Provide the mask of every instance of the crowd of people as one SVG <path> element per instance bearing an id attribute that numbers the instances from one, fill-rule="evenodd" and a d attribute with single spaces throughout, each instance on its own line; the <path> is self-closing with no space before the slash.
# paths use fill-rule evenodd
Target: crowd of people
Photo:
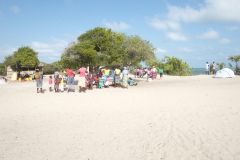
<path id="1" fill-rule="evenodd" d="M 211 63 L 209 67 L 209 65 L 207 61 L 205 66 L 206 70 L 206 75 L 210 75 L 208 74 L 214 75 L 215 74 L 215 70 L 216 66 L 215 62 Z M 209 71 L 210 68 L 210 73 Z"/>
<path id="2" fill-rule="evenodd" d="M 158 70 L 154 65 L 152 68 L 142 68 L 144 69 L 140 68 L 134 69 L 134 74 L 136 79 L 136 77 L 138 78 L 142 78 L 146 77 L 147 80 L 146 81 L 156 80 L 155 79 L 157 78 L 158 72 L 161 80 L 163 77 L 163 69 L 161 66 Z"/>
<path id="3" fill-rule="evenodd" d="M 49 90 L 51 93 L 54 89 L 55 93 L 57 93 L 66 91 L 69 93 L 70 91 L 75 92 L 75 83 L 77 83 L 79 90 L 80 94 L 83 91 L 85 94 L 88 86 L 90 90 L 92 90 L 94 85 L 98 88 L 100 89 L 104 88 L 108 88 L 110 84 L 110 77 L 113 77 L 113 81 L 112 85 L 115 87 L 119 87 L 128 88 L 129 84 L 131 86 L 135 85 L 136 87 L 137 83 L 136 84 L 130 76 L 128 79 L 129 72 L 126 68 L 125 66 L 122 72 L 118 66 L 114 71 L 109 70 L 107 67 L 103 70 L 99 70 L 98 74 L 94 74 L 90 71 L 89 73 L 87 70 L 83 65 L 81 68 L 76 71 L 70 67 L 63 70 L 61 74 L 57 68 L 53 76 L 49 75 Z M 43 83 L 43 75 L 42 68 L 40 68 L 36 70 L 34 77 L 36 80 L 37 89 L 37 93 L 43 93 L 42 87 Z M 75 77 L 78 72 L 79 74 L 78 82 L 75 82 Z M 121 83 L 121 79 L 122 77 L 122 81 Z"/>

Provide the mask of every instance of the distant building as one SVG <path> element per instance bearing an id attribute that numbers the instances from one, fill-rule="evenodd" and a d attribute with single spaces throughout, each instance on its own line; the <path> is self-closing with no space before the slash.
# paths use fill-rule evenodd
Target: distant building
<path id="1" fill-rule="evenodd" d="M 29 74 L 30 75 L 34 73 L 37 67 L 29 67 L 23 66 L 22 65 L 20 74 L 25 74 L 23 75 Z M 12 70 L 10 66 L 8 66 L 6 67 L 7 73 L 7 79 L 11 79 L 12 76 L 14 71 Z M 41 63 L 37 66 L 40 67 L 44 67 L 44 65 L 45 64 Z"/>

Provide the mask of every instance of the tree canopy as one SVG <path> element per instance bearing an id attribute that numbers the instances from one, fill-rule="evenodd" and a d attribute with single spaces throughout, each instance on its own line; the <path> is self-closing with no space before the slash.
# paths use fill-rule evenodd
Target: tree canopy
<path id="1" fill-rule="evenodd" d="M 61 60 L 65 66 L 69 65 L 74 66 L 80 66 L 81 64 L 88 65 L 98 66 L 103 65 L 111 65 L 121 63 L 128 66 L 136 65 L 142 61 L 145 61 L 155 57 L 154 53 L 155 49 L 153 45 L 148 41 L 144 40 L 140 37 L 136 35 L 132 36 L 128 36 L 122 33 L 118 33 L 106 28 L 97 27 L 93 29 L 86 32 L 78 37 L 78 41 L 67 47 L 61 57 Z"/>
<path id="2" fill-rule="evenodd" d="M 38 53 L 33 50 L 33 49 L 28 46 L 24 46 L 24 47 L 17 48 L 19 49 L 12 54 L 14 55 L 10 55 L 6 57 L 5 58 L 4 65 L 10 65 L 13 70 L 15 70 L 17 67 L 17 70 L 20 70 L 21 68 L 21 66 L 31 67 L 35 67 L 38 66 L 39 62 L 38 57 Z"/>

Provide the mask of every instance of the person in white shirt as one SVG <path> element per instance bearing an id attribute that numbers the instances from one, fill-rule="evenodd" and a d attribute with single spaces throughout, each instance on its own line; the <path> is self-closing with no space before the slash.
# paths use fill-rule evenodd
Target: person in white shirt
<path id="1" fill-rule="evenodd" d="M 207 61 L 205 66 L 206 70 L 206 75 L 209 75 L 209 65 Z"/>

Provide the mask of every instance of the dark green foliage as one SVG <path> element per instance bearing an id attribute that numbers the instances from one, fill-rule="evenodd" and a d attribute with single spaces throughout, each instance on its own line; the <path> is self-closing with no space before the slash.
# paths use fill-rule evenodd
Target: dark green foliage
<path id="1" fill-rule="evenodd" d="M 62 62 L 57 61 L 55 62 L 54 62 L 50 64 L 49 64 L 42 62 L 44 65 L 43 69 L 43 73 L 46 75 L 47 74 L 54 74 L 56 68 L 60 69 L 59 70 L 59 72 L 63 72 L 61 71 L 65 69 L 64 68 L 62 64 L 60 63 Z"/>
<path id="2" fill-rule="evenodd" d="M 2 63 L 0 63 L 0 74 L 1 76 L 5 76 L 6 74 L 5 65 Z"/>

